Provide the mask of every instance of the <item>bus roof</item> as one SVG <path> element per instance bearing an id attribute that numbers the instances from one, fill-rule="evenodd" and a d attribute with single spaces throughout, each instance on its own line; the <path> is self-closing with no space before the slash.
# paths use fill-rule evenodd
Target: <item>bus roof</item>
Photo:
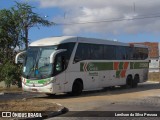
<path id="1" fill-rule="evenodd" d="M 31 43 L 29 46 L 48 46 L 57 45 L 63 43 L 72 42 L 76 42 L 77 41 L 77 37 L 69 36 L 62 36 L 60 37 L 52 37 L 41 39 Z"/>
<path id="2" fill-rule="evenodd" d="M 64 43 L 73 42 L 86 43 L 101 44 L 115 45 L 122 46 L 130 46 L 130 44 L 128 43 L 124 43 L 116 41 L 108 40 L 101 39 L 91 38 L 80 37 L 72 36 L 61 36 L 59 37 L 53 37 L 41 39 L 31 43 L 29 46 L 49 46 L 56 45 Z M 139 44 L 134 44 L 135 47 L 141 47 L 148 48 L 147 46 Z"/>

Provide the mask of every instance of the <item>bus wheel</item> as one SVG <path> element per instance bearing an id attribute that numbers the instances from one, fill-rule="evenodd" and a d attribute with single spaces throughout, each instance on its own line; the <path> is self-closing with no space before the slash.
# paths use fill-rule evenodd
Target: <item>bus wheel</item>
<path id="1" fill-rule="evenodd" d="M 77 80 L 77 81 L 74 82 L 72 89 L 72 95 L 76 96 L 81 94 L 83 89 L 83 85 L 82 82 L 81 82 Z"/>
<path id="2" fill-rule="evenodd" d="M 130 74 L 127 78 L 126 83 L 126 88 L 132 88 L 133 86 L 133 79 L 131 75 Z"/>
<path id="3" fill-rule="evenodd" d="M 132 87 L 135 88 L 138 86 L 139 79 L 139 75 L 135 75 L 133 82 L 133 83 Z"/>

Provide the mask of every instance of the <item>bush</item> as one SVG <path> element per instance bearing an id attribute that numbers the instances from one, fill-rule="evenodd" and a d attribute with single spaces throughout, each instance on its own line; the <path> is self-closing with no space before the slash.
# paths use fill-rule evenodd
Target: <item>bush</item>
<path id="1" fill-rule="evenodd" d="M 19 84 L 18 83 L 20 83 L 21 79 L 20 81 L 21 71 L 21 67 L 19 66 L 14 65 L 13 63 L 7 62 L 5 64 L 1 65 L 0 72 L 1 72 L 0 75 L 0 80 L 2 81 L 3 80 L 4 81 L 7 88 L 11 86 L 12 83 L 17 83 L 17 84 L 19 88 L 20 87 L 22 86 Z"/>

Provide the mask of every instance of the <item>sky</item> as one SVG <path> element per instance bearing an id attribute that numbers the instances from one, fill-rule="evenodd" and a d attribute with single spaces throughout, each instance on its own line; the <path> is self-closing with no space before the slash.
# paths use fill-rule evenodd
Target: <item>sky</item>
<path id="1" fill-rule="evenodd" d="M 111 40 L 116 40 L 122 42 L 160 42 L 160 33 L 159 35 L 160 27 L 160 0 L 0 0 L 0 9 L 8 9 L 15 5 L 15 1 L 20 2 L 26 2 L 30 5 L 34 7 L 33 11 L 37 13 L 42 17 L 57 24 L 50 27 L 34 27 L 29 30 L 29 36 L 30 42 L 40 39 L 48 37 L 61 36 L 65 35 L 70 36 L 80 36 L 84 37 L 97 38 Z"/>

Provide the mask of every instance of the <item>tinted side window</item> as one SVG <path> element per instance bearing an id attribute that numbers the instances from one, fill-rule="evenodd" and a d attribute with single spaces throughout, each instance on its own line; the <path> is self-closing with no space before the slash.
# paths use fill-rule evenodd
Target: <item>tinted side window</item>
<path id="1" fill-rule="evenodd" d="M 130 47 L 126 47 L 126 58 L 129 60 L 143 60 L 148 58 L 148 49 L 146 48 Z"/>
<path id="2" fill-rule="evenodd" d="M 68 63 L 71 55 L 74 47 L 75 45 L 75 43 L 63 43 L 65 44 L 60 44 L 58 47 L 58 49 L 67 49 L 66 54 L 66 59 L 65 57 L 66 61 L 66 68 L 68 65 Z"/>
<path id="3" fill-rule="evenodd" d="M 125 46 L 119 46 L 109 45 L 93 44 L 83 43 L 79 43 L 77 49 L 74 60 L 76 62 L 78 62 L 82 60 L 131 60 L 146 59 L 148 56 L 148 49 L 146 48 L 129 47 Z"/>
<path id="4" fill-rule="evenodd" d="M 147 48 L 143 48 L 143 51 L 144 59 L 147 59 L 148 57 L 148 49 Z"/>
<path id="5" fill-rule="evenodd" d="M 124 46 L 117 46 L 116 49 L 116 59 L 119 60 L 125 60 L 127 58 L 126 55 L 126 47 Z"/>
<path id="6" fill-rule="evenodd" d="M 95 60 L 103 60 L 103 45 L 99 45 L 91 44 L 89 45 L 90 51 L 90 58 L 88 59 Z"/>
<path id="7" fill-rule="evenodd" d="M 116 48 L 115 50 L 116 47 L 111 45 L 104 45 L 104 59 L 107 60 L 112 60 L 116 59 L 116 50 L 115 52 Z"/>
<path id="8" fill-rule="evenodd" d="M 147 59 L 148 55 L 148 49 L 146 48 L 135 48 L 135 50 L 136 58 L 134 59 L 143 59 L 141 60 Z"/>
<path id="9" fill-rule="evenodd" d="M 103 45 L 92 44 L 84 43 L 79 43 L 77 49 L 74 60 L 76 62 L 83 60 L 103 60 Z"/>
<path id="10" fill-rule="evenodd" d="M 132 60 L 133 59 L 132 48 L 130 47 L 125 47 L 126 51 L 126 60 Z"/>
<path id="11" fill-rule="evenodd" d="M 75 45 L 75 43 L 63 43 L 65 44 L 60 44 L 58 47 L 58 49 L 67 49 L 67 53 L 69 59 L 71 55 L 74 47 Z"/>
<path id="12" fill-rule="evenodd" d="M 78 61 L 89 59 L 90 57 L 90 48 L 88 44 L 83 43 L 79 43 L 77 48 L 74 60 L 76 62 L 80 62 Z"/>

